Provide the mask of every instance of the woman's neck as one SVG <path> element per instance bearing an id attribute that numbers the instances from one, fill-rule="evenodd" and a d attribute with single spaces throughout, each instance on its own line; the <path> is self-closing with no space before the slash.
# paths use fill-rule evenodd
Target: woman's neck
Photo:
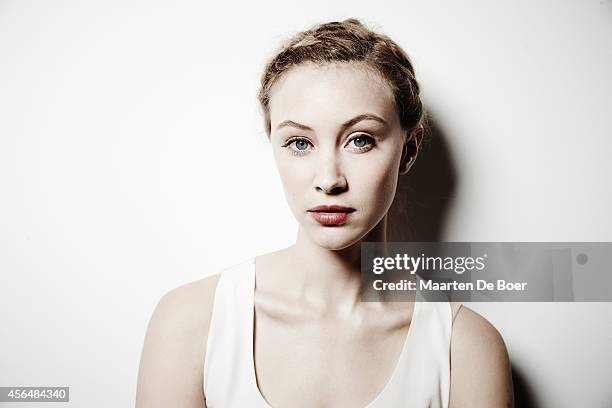
<path id="1" fill-rule="evenodd" d="M 325 312 L 333 310 L 334 313 L 347 314 L 352 313 L 360 301 L 361 277 L 361 242 L 386 242 L 386 226 L 387 215 L 371 231 L 359 241 L 343 249 L 334 250 L 323 247 L 315 242 L 300 229 L 298 233 L 296 243 L 285 250 L 285 255 L 292 266 L 286 277 L 291 280 L 287 287 L 293 294 Z"/>

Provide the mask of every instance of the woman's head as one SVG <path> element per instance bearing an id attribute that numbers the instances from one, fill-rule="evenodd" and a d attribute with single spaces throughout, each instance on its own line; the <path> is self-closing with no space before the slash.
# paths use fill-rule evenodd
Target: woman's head
<path id="1" fill-rule="evenodd" d="M 267 132 L 289 204 L 303 231 L 319 244 L 330 249 L 342 249 L 356 243 L 383 220 L 394 198 L 398 176 L 410 170 L 421 144 L 425 114 L 411 63 L 401 48 L 386 36 L 372 32 L 355 19 L 322 24 L 295 36 L 266 66 L 259 95 Z M 355 209 L 348 216 L 317 214 L 312 208 L 322 205 L 339 205 Z"/>

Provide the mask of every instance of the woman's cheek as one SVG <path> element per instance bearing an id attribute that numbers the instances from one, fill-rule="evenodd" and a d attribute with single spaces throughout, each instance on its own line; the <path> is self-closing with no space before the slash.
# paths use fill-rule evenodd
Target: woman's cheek
<path id="1" fill-rule="evenodd" d="M 277 166 L 281 180 L 284 185 L 286 189 L 294 188 L 297 183 L 297 179 L 299 176 L 299 172 L 296 171 L 296 164 L 292 164 L 285 158 L 277 158 Z"/>
<path id="2" fill-rule="evenodd" d="M 397 170 L 393 161 L 384 164 L 387 165 L 374 168 L 370 175 L 370 187 L 377 199 L 376 201 L 378 206 L 382 209 L 387 209 L 393 200 L 395 193 L 397 182 Z"/>
<path id="3" fill-rule="evenodd" d="M 359 168 L 360 175 L 359 178 L 363 183 L 367 183 L 370 189 L 380 190 L 384 190 L 388 188 L 388 186 L 393 185 L 394 172 L 397 172 L 395 160 L 388 159 L 383 161 L 384 160 L 373 161 L 364 165 Z"/>
<path id="4" fill-rule="evenodd" d="M 302 196 L 308 189 L 308 173 L 307 169 L 296 168 L 296 164 L 279 163 L 278 167 L 284 190 L 290 205 L 295 211 L 299 209 L 295 207 L 300 207 L 300 201 Z"/>

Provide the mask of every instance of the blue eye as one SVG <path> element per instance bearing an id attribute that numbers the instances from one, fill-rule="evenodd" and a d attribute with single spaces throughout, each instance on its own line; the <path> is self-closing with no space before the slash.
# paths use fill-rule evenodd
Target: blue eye
<path id="1" fill-rule="evenodd" d="M 353 138 L 349 141 L 349 143 L 353 142 L 354 146 L 355 146 L 357 151 L 366 151 L 372 148 L 375 143 L 375 139 L 372 137 L 365 134 L 360 134 L 360 135 Z"/>
<path id="2" fill-rule="evenodd" d="M 306 154 L 308 150 L 308 146 L 312 144 L 306 139 L 302 138 L 295 138 L 291 140 L 281 146 L 288 149 L 293 155 L 300 156 Z M 292 147 L 293 144 L 296 147 Z"/>
<path id="3" fill-rule="evenodd" d="M 303 139 L 294 140 L 296 148 L 299 150 L 304 150 L 308 147 L 308 143 Z"/>
<path id="4" fill-rule="evenodd" d="M 365 139 L 363 138 L 359 137 L 355 139 L 354 138 L 355 144 L 357 147 L 361 147 L 365 146 Z"/>

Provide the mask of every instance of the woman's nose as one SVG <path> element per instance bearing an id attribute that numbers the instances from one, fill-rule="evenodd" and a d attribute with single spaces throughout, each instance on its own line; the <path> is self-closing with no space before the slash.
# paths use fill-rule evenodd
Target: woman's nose
<path id="1" fill-rule="evenodd" d="M 317 191 L 321 191 L 327 194 L 336 194 L 346 190 L 347 186 L 347 181 L 343 171 L 342 172 L 342 167 L 334 153 L 328 154 L 318 166 L 316 172 L 315 187 Z"/>

